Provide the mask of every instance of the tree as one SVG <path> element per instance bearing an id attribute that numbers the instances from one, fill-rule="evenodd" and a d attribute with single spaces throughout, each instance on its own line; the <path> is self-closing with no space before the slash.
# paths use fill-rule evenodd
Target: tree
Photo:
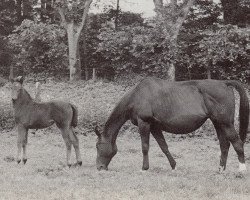
<path id="1" fill-rule="evenodd" d="M 177 0 L 171 0 L 169 4 L 165 4 L 164 5 L 163 0 L 153 0 L 155 5 L 155 10 L 157 14 L 158 25 L 166 43 L 169 45 L 169 46 L 170 51 L 171 49 L 172 59 L 164 61 L 168 62 L 169 68 L 168 73 L 169 75 L 169 79 L 174 80 L 175 80 L 175 66 L 174 68 L 175 63 L 174 58 L 176 57 L 177 49 L 177 38 L 179 34 L 182 25 L 188 14 L 191 7 L 194 3 L 194 0 L 183 0 L 182 4 L 181 2 L 179 4 Z"/>
<path id="2" fill-rule="evenodd" d="M 32 17 L 32 10 L 33 8 L 32 3 L 34 3 L 30 0 L 16 0 L 16 8 L 17 16 L 19 24 L 21 24 L 21 22 L 25 19 L 31 19 Z"/>
<path id="3" fill-rule="evenodd" d="M 250 8 L 250 4 L 249 0 L 221 0 L 221 2 L 223 9 L 223 16 L 224 22 L 225 24 L 229 24 L 241 26 L 245 27 L 248 23 L 249 24 Z"/>
<path id="4" fill-rule="evenodd" d="M 21 25 L 16 28 L 11 35 L 8 36 L 8 45 L 15 56 L 13 62 L 15 66 L 15 72 L 26 73 L 24 74 L 34 73 L 38 74 L 40 73 L 54 75 L 61 75 L 67 73 L 67 62 L 68 58 L 67 53 L 67 45 L 65 41 L 67 41 L 65 30 L 59 25 L 55 24 L 39 23 L 29 20 L 24 20 Z"/>
<path id="5" fill-rule="evenodd" d="M 16 4 L 14 0 L 4 0 L 0 1 L 0 35 L 8 35 L 14 28 L 14 27 L 17 23 L 16 8 Z"/>
<path id="6" fill-rule="evenodd" d="M 46 22 L 44 21 L 49 20 L 52 22 L 54 22 L 54 12 L 53 12 L 54 10 L 52 4 L 53 6 L 53 0 L 41 0 L 40 16 L 42 22 Z"/>
<path id="7" fill-rule="evenodd" d="M 227 24 L 231 24 L 236 25 L 238 20 L 237 21 L 238 16 L 239 6 L 239 0 L 221 0 L 221 2 L 223 9 L 223 13 L 224 23 Z"/>
<path id="8" fill-rule="evenodd" d="M 89 8 L 93 0 L 86 0 L 82 1 L 76 0 L 57 0 L 56 3 L 56 7 L 60 15 L 61 21 L 61 23 L 65 29 L 67 33 L 68 41 L 69 65 L 70 73 L 70 80 L 77 80 L 81 79 L 81 65 L 79 49 L 79 43 L 80 35 L 86 23 Z"/>

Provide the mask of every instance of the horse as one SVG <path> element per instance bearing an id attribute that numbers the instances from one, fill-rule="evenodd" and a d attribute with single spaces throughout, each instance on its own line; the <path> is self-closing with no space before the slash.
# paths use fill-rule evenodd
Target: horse
<path id="1" fill-rule="evenodd" d="M 28 92 L 24 89 L 23 84 L 24 78 L 20 76 L 16 78 L 10 78 L 11 84 L 11 93 L 12 101 L 14 112 L 14 116 L 18 132 L 17 143 L 17 163 L 21 163 L 21 152 L 23 149 L 23 158 L 22 158 L 24 165 L 27 161 L 26 150 L 28 135 L 28 129 L 41 129 L 49 127 L 55 123 L 60 130 L 63 138 L 66 145 L 67 152 L 66 153 L 67 164 L 70 168 L 71 164 L 70 161 L 71 151 L 72 144 L 75 150 L 76 158 L 78 165 L 82 165 L 81 157 L 79 147 L 79 141 L 77 136 L 72 129 L 77 126 L 78 120 L 78 114 L 77 107 L 73 104 L 61 101 L 38 102 L 32 98 Z"/>
<path id="2" fill-rule="evenodd" d="M 105 124 L 102 132 L 98 130 L 98 125 L 95 129 L 95 132 L 98 137 L 96 145 L 97 151 L 96 166 L 98 170 L 108 170 L 108 165 L 117 152 L 117 148 L 116 141 L 119 130 L 126 121 L 130 120 L 134 125 L 138 126 L 141 139 L 141 143 L 143 158 L 142 170 L 149 170 L 149 159 L 148 157 L 150 134 L 151 133 L 166 156 L 173 171 L 176 166 L 176 162 L 169 150 L 162 131 L 169 132 L 175 134 L 186 134 L 194 131 L 200 127 L 207 119 L 211 120 L 215 128 L 219 142 L 221 151 L 219 172 L 225 171 L 230 143 L 231 143 L 238 156 L 239 164 L 239 171 L 245 171 L 246 169 L 243 145 L 246 139 L 249 119 L 249 105 L 248 98 L 243 86 L 239 82 L 232 80 L 197 80 L 173 82 L 156 78 L 145 78 L 137 85 L 122 97 L 112 111 Z M 240 96 L 239 121 L 239 134 L 237 134 L 234 125 L 235 103 L 234 95 L 232 87 L 236 89 Z"/>

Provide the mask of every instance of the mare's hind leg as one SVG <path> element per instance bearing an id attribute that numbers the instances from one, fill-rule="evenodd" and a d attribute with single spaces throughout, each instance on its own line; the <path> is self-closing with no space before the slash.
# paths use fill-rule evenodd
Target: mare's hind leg
<path id="1" fill-rule="evenodd" d="M 223 127 L 223 129 L 225 133 L 226 138 L 231 142 L 238 156 L 239 164 L 239 171 L 244 171 L 246 170 L 245 159 L 244 152 L 243 143 L 239 137 L 239 136 L 236 131 L 233 125 L 229 125 L 231 126 L 227 126 Z"/>
<path id="2" fill-rule="evenodd" d="M 82 164 L 82 163 L 79 147 L 79 140 L 77 136 L 72 129 L 71 127 L 69 130 L 69 133 L 70 139 L 74 147 L 76 156 L 77 164 L 81 166 Z"/>
<path id="3" fill-rule="evenodd" d="M 20 163 L 21 161 L 21 152 L 23 148 L 23 163 L 25 164 L 27 161 L 26 148 L 27 144 L 28 130 L 24 127 L 22 125 L 18 125 L 18 132 L 17 147 L 18 151 L 17 149 L 17 162 Z"/>
<path id="4" fill-rule="evenodd" d="M 150 124 L 140 119 L 138 119 L 138 123 L 139 131 L 141 137 L 141 141 L 143 157 L 143 163 L 142 170 L 148 170 L 149 168 L 149 159 L 148 157 L 149 145 L 150 128 Z"/>
<path id="5" fill-rule="evenodd" d="M 161 130 L 156 128 L 157 127 L 151 127 L 151 132 L 153 136 L 156 140 L 162 151 L 167 157 L 169 161 L 170 165 L 172 169 L 175 169 L 176 163 L 176 162 L 172 156 L 168 149 L 168 146 L 166 142 L 163 134 Z"/>
<path id="6" fill-rule="evenodd" d="M 71 164 L 70 161 L 71 153 L 71 149 L 72 145 L 69 135 L 69 130 L 66 128 L 61 128 L 62 136 L 64 140 L 66 147 L 66 158 L 67 164 L 70 168 Z"/>
<path id="7" fill-rule="evenodd" d="M 229 146 L 230 148 L 230 143 L 225 134 L 222 128 L 219 124 L 215 123 L 214 124 L 216 130 L 220 145 L 221 153 L 220 162 L 220 166 L 219 171 L 221 172 L 226 169 L 226 165 L 228 156 Z"/>

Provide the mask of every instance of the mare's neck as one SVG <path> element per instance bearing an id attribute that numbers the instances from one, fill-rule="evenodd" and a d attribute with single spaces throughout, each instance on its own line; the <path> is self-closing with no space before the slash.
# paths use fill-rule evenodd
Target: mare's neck
<path id="1" fill-rule="evenodd" d="M 108 119 L 105 125 L 104 130 L 103 136 L 114 144 L 116 140 L 118 133 L 123 124 L 128 120 L 127 116 L 126 107 L 121 104 L 115 107 L 115 108 Z"/>

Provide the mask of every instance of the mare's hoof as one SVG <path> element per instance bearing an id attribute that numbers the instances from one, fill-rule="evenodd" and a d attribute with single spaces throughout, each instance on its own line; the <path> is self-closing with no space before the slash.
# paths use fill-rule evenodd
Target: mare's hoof
<path id="1" fill-rule="evenodd" d="M 171 164 L 171 166 L 172 170 L 176 170 L 176 162 L 175 162 Z"/>
<path id="2" fill-rule="evenodd" d="M 17 161 L 18 165 L 21 161 L 21 159 L 18 159 Z"/>
<path id="3" fill-rule="evenodd" d="M 28 159 L 23 159 L 23 163 L 26 164 L 27 160 Z"/>
<path id="4" fill-rule="evenodd" d="M 222 166 L 220 166 L 219 169 L 219 173 L 222 174 L 225 170 L 226 169 Z"/>
<path id="5" fill-rule="evenodd" d="M 80 166 L 82 166 L 82 161 L 78 161 L 77 164 Z"/>
<path id="6" fill-rule="evenodd" d="M 235 178 L 241 178 L 241 179 L 245 177 L 245 173 L 243 172 L 237 172 L 235 176 L 237 177 Z"/>
<path id="7" fill-rule="evenodd" d="M 149 166 L 145 166 L 147 167 L 142 167 L 143 172 L 144 171 L 149 169 Z"/>

